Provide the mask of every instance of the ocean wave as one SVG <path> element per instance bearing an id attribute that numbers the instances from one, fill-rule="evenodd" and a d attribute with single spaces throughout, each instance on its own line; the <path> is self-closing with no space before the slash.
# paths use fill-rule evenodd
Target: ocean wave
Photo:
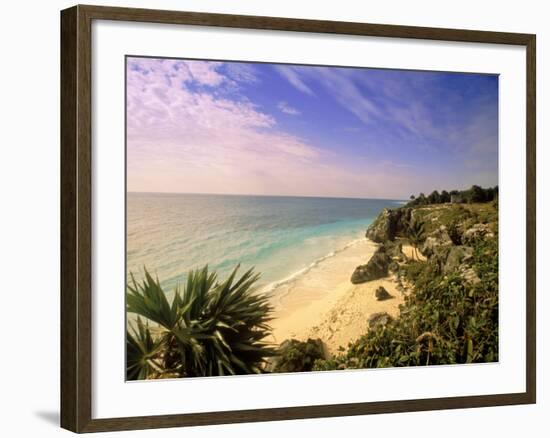
<path id="1" fill-rule="evenodd" d="M 307 266 L 297 271 L 282 279 L 270 283 L 259 290 L 262 293 L 270 294 L 279 299 L 283 298 L 287 294 L 276 295 L 275 291 L 282 286 L 285 286 L 296 281 L 298 279 L 309 272 L 323 262 L 333 257 L 351 247 L 365 241 L 365 238 L 361 238 L 357 239 L 354 239 L 343 246 L 316 259 Z"/>

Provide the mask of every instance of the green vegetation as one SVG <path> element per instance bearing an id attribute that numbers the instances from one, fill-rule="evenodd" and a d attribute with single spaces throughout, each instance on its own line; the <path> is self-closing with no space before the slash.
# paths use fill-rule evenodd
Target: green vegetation
<path id="1" fill-rule="evenodd" d="M 432 240 L 432 251 L 426 261 L 412 260 L 400 264 L 398 274 L 409 286 L 409 290 L 405 295 L 405 302 L 400 307 L 400 316 L 383 324 L 376 326 L 333 358 L 316 360 L 313 370 L 327 370 L 355 368 L 393 367 L 498 361 L 498 214 L 496 202 L 459 205 L 422 206 L 414 208 L 412 216 L 417 225 L 404 227 L 400 231 L 401 237 L 409 240 L 416 249 L 419 245 L 418 235 L 426 233 Z"/>
<path id="2" fill-rule="evenodd" d="M 461 191 L 455 190 L 448 192 L 444 190 L 440 193 L 436 190 L 432 192 L 428 197 L 421 193 L 417 196 L 411 195 L 410 202 L 405 206 L 410 207 L 439 204 L 452 202 L 457 203 L 480 203 L 493 201 L 498 198 L 498 186 L 490 188 L 483 188 L 474 184 L 470 189 Z"/>
<path id="3" fill-rule="evenodd" d="M 308 339 L 305 342 L 294 339 L 283 341 L 279 348 L 277 357 L 272 361 L 271 372 L 304 372 L 311 371 L 316 360 L 321 359 L 325 357 L 322 341 L 319 339 Z"/>
<path id="4" fill-rule="evenodd" d="M 407 230 L 407 237 L 409 241 L 413 247 L 414 251 L 414 256 L 415 254 L 417 260 L 419 260 L 418 247 L 424 242 L 425 238 L 425 224 L 420 220 L 416 219 L 411 221 L 408 225 Z"/>
<path id="5" fill-rule="evenodd" d="M 433 192 L 427 197 L 421 195 L 413 201 L 424 200 L 417 205 L 383 211 L 367 231 L 367 236 L 382 245 L 369 263 L 376 260 L 386 277 L 389 270 L 397 275 L 404 294 L 399 317 L 386 319 L 372 326 L 367 333 L 341 350 L 337 356 L 326 359 L 322 339 L 309 339 L 305 342 L 290 339 L 277 346 L 264 341 L 272 332 L 268 325 L 273 311 L 266 295 L 256 295 L 253 290 L 259 276 L 250 269 L 237 279 L 238 265 L 227 279 L 221 281 L 206 268 L 189 272 L 184 289 L 176 288 L 170 302 L 158 281 L 145 270 L 143 281 L 137 282 L 133 276 L 127 288 L 127 311 L 133 315 L 127 330 L 127 376 L 129 380 L 259 373 L 450 364 L 498 361 L 498 189 L 477 189 L 474 185 L 467 195 L 468 203 L 451 203 L 447 200 L 454 192 Z M 414 248 L 412 261 L 401 252 L 402 241 L 408 241 Z M 352 277 L 360 270 L 358 283 L 371 280 L 363 265 L 357 268 Z"/>
<path id="6" fill-rule="evenodd" d="M 316 361 L 314 370 L 326 370 L 348 368 L 361 368 L 448 364 L 498 361 L 498 250 L 495 239 L 480 242 L 475 248 L 473 266 L 481 281 L 475 285 L 469 284 L 457 272 L 446 276 L 440 273 L 435 265 L 429 262 L 414 262 L 408 266 L 405 272 L 406 278 L 415 285 L 413 292 L 405 297 L 405 302 L 401 307 L 400 317 L 373 329 L 349 346 L 347 352 L 333 359 Z"/>
<path id="7" fill-rule="evenodd" d="M 183 290 L 176 288 L 171 304 L 159 283 L 145 270 L 144 280 L 139 284 L 132 275 L 132 282 L 127 288 L 127 311 L 138 316 L 135 325 L 131 324 L 127 331 L 127 376 L 128 380 L 159 378 L 261 373 L 267 357 L 275 355 L 275 349 L 263 340 L 271 333 L 268 323 L 271 318 L 272 309 L 266 297 L 254 294 L 251 289 L 260 276 L 249 270 L 236 280 L 238 265 L 224 282 L 218 282 L 216 274 L 208 272 L 208 268 L 190 272 Z"/>
<path id="8" fill-rule="evenodd" d="M 466 229 L 478 223 L 487 224 L 491 227 L 493 231 L 497 231 L 498 219 L 498 210 L 495 202 L 486 203 L 454 204 L 420 206 L 414 208 L 415 215 L 415 219 L 424 223 L 426 234 L 430 234 L 443 224 L 446 228 L 459 226 L 461 228 Z M 407 235 L 403 233 L 403 238 Z"/>

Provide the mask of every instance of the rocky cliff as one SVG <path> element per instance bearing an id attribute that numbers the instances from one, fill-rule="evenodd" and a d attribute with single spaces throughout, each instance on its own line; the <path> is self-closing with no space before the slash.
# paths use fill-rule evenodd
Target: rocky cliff
<path id="1" fill-rule="evenodd" d="M 375 220 L 368 228 L 366 232 L 366 237 L 371 240 L 378 243 L 383 243 L 387 241 L 392 241 L 401 233 L 402 233 L 411 219 L 412 209 L 410 208 L 400 208 L 396 209 L 384 209 Z"/>
<path id="2" fill-rule="evenodd" d="M 434 206 L 404 207 L 393 209 L 384 209 L 366 231 L 366 237 L 381 245 L 369 262 L 356 268 L 351 277 L 352 283 L 360 283 L 380 278 L 388 275 L 390 270 L 397 271 L 412 260 L 407 260 L 401 250 L 401 243 L 405 242 L 417 247 L 420 254 L 427 259 L 429 265 L 442 274 L 459 273 L 467 280 L 474 284 L 479 280 L 471 268 L 473 247 L 477 241 L 496 238 L 498 230 L 498 211 L 494 202 L 462 205 L 442 204 Z M 410 225 L 415 222 L 422 224 L 422 234 L 412 236 Z"/>

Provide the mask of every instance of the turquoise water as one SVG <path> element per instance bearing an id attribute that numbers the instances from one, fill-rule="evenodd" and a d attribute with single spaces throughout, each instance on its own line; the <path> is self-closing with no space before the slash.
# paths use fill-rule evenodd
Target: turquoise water
<path id="1" fill-rule="evenodd" d="M 259 286 L 266 287 L 298 274 L 301 270 L 341 249 L 354 240 L 364 238 L 365 229 L 384 207 L 397 207 L 400 201 L 338 198 L 245 196 L 235 195 L 158 194 L 129 193 L 127 197 L 127 269 L 140 277 L 144 266 L 160 279 L 163 287 L 168 291 L 178 283 L 184 281 L 188 270 L 199 268 L 207 264 L 223 278 L 240 262 L 242 270 L 253 267 L 262 274 Z"/>

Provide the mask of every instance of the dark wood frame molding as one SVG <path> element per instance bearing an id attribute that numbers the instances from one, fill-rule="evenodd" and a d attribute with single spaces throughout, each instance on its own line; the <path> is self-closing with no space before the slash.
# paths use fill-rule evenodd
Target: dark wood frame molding
<path id="1" fill-rule="evenodd" d="M 80 5 L 61 11 L 61 426 L 75 432 L 89 432 L 296 419 L 492 406 L 503 405 L 530 404 L 536 402 L 536 192 L 536 119 L 536 36 L 531 34 L 510 33 L 312 20 L 283 18 L 88 6 Z M 307 32 L 516 45 L 526 46 L 527 158 L 527 267 L 526 299 L 527 306 L 526 335 L 526 392 L 491 395 L 345 404 L 189 414 L 92 419 L 92 360 L 91 232 L 92 176 L 91 133 L 91 20 L 112 20 Z"/>

